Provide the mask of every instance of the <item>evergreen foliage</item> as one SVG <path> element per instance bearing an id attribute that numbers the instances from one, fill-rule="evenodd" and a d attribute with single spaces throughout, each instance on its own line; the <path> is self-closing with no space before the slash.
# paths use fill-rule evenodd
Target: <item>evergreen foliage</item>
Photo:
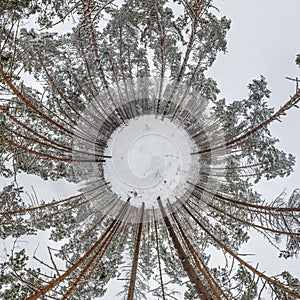
<path id="1" fill-rule="evenodd" d="M 266 292 L 273 299 L 300 299 L 299 280 L 286 271 L 272 278 L 239 254 L 239 248 L 251 238 L 250 229 L 261 233 L 268 242 L 278 249 L 278 255 L 283 258 L 297 257 L 300 250 L 300 194 L 298 189 L 287 199 L 282 196 L 271 202 L 263 199 L 253 188 L 263 177 L 268 180 L 289 175 L 293 169 L 295 157 L 277 148 L 278 139 L 273 137 L 268 126 L 273 122 L 280 121 L 289 109 L 297 105 L 300 99 L 300 89 L 277 111 L 267 104 L 271 93 L 263 76 L 248 84 L 249 93 L 247 99 L 231 101 L 219 99 L 217 83 L 204 72 L 213 64 L 219 52 L 226 52 L 226 34 L 230 27 L 230 19 L 215 16 L 216 9 L 211 0 L 127 0 L 122 2 L 98 0 L 65 1 L 55 0 L 16 1 L 8 0 L 0 2 L 0 111 L 0 175 L 12 180 L 0 193 L 0 238 L 7 243 L 13 242 L 11 249 L 0 262 L 0 299 L 95 299 L 104 295 L 109 284 L 116 279 L 123 280 L 120 296 L 126 299 L 148 299 L 149 295 L 161 299 L 257 299 Z M 198 147 L 194 154 L 203 165 L 196 182 L 189 182 L 186 194 L 174 204 L 162 204 L 158 190 L 157 199 L 160 208 L 156 211 L 144 209 L 143 205 L 134 211 L 130 202 L 112 194 L 109 184 L 103 179 L 103 166 L 108 157 L 103 154 L 109 138 L 114 130 L 132 118 L 150 114 L 169 119 L 185 129 Z M 27 203 L 17 182 L 19 173 L 36 175 L 45 180 L 63 180 L 79 184 L 83 178 L 89 182 L 80 192 L 64 199 L 54 199 L 50 202 Z M 57 245 L 56 249 L 48 247 L 47 262 L 43 258 L 29 257 L 19 240 L 29 238 L 41 232 L 49 235 L 49 240 Z M 211 247 L 224 255 L 225 266 L 211 267 Z M 87 167 L 81 175 L 76 167 L 82 163 L 95 163 L 99 178 L 92 178 Z M 77 148 L 76 141 L 85 141 L 91 148 Z M 213 118 L 205 122 L 199 121 L 207 117 L 206 108 L 211 110 Z M 295 61 L 299 66 L 299 54 Z M 211 136 L 219 138 L 212 141 Z"/>

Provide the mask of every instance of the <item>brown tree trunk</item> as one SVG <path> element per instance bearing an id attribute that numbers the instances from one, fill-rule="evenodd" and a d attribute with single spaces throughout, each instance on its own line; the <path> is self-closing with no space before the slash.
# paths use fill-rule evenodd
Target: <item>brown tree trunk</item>
<path id="1" fill-rule="evenodd" d="M 170 221 L 161 202 L 160 197 L 157 198 L 163 218 L 170 235 L 174 245 L 177 251 L 178 255 L 179 258 L 185 271 L 186 271 L 191 283 L 193 284 L 194 288 L 198 295 L 201 300 L 212 300 L 212 298 L 208 292 L 205 286 L 203 285 L 194 269 L 188 259 L 181 245 L 179 240 L 176 235 L 173 229 Z"/>
<path id="2" fill-rule="evenodd" d="M 143 225 L 144 211 L 144 203 L 142 203 L 142 209 L 141 214 L 140 221 L 138 225 L 138 229 L 135 247 L 133 260 L 131 274 L 130 282 L 127 299 L 129 300 L 133 300 L 136 278 L 138 263 L 139 254 L 141 237 L 142 229 Z"/>
<path id="3" fill-rule="evenodd" d="M 261 279 L 264 279 L 270 286 L 274 286 L 280 289 L 293 297 L 297 298 L 295 299 L 300 299 L 300 294 L 297 292 L 292 290 L 287 286 L 286 286 L 280 282 L 266 275 L 262 272 L 257 269 L 244 260 L 234 252 L 222 242 L 205 226 L 192 214 L 186 206 L 187 205 L 183 204 L 183 207 L 187 212 L 195 221 L 205 233 L 209 236 L 223 249 L 228 253 L 241 264 L 250 270 L 255 274 Z"/>
<path id="4" fill-rule="evenodd" d="M 285 224 L 286 231 L 284 230 L 279 230 L 272 228 L 253 223 L 243 219 L 237 217 L 231 214 L 217 206 L 212 204 L 207 201 L 204 200 L 204 197 L 201 197 L 201 195 L 196 193 L 194 190 L 191 194 L 191 195 L 195 197 L 210 207 L 224 215 L 238 222 L 254 228 L 279 234 L 287 235 L 292 236 L 300 236 L 300 232 L 294 232 L 290 230 L 288 225 L 285 221 L 285 216 L 283 215 L 282 214 L 280 220 L 284 222 Z M 275 219 L 270 217 L 268 218 L 274 222 L 275 223 L 272 223 L 271 221 L 267 222 L 274 226 L 278 225 L 278 220 Z M 196 212 L 194 213 L 199 214 L 199 212 L 188 203 L 187 204 Z M 188 201 L 194 205 L 196 204 L 191 201 Z"/>
<path id="5" fill-rule="evenodd" d="M 119 228 L 121 224 L 121 221 L 118 221 L 115 225 L 111 232 L 109 234 L 105 239 L 99 248 L 88 262 L 66 293 L 65 293 L 61 299 L 61 300 L 65 300 L 72 294 L 74 290 L 88 271 L 90 270 L 93 264 L 95 269 L 97 265 L 95 262 L 97 259 L 101 260 L 110 243 L 114 237 Z"/>
<path id="6" fill-rule="evenodd" d="M 217 300 L 221 300 L 220 294 L 219 293 L 216 288 L 217 286 L 216 282 L 213 279 L 207 269 L 205 269 L 202 265 L 203 262 L 199 259 L 196 251 L 186 235 L 178 219 L 174 213 L 172 213 L 172 216 L 176 223 L 178 227 L 183 239 L 194 259 L 195 264 L 204 277 L 206 281 L 209 285 L 211 289 Z"/>
<path id="7" fill-rule="evenodd" d="M 114 227 L 117 222 L 118 217 L 112 221 L 112 222 L 106 230 L 99 239 L 82 257 L 74 264 L 60 276 L 55 279 L 47 285 L 30 296 L 29 296 L 23 300 L 35 300 L 44 295 L 50 290 L 57 286 L 64 280 L 81 265 L 87 260 L 89 256 L 91 256 L 94 251 L 100 246 L 102 242 L 107 236 Z M 119 214 L 119 216 L 121 216 L 124 210 L 127 209 L 128 205 L 128 200 L 125 205 L 122 208 Z"/>
<path id="8" fill-rule="evenodd" d="M 157 256 L 159 269 L 160 283 L 162 292 L 162 296 L 163 300 L 165 300 L 165 295 L 163 283 L 162 272 L 160 256 L 159 243 L 159 239 L 157 221 L 155 217 L 154 208 L 153 210 L 154 220 L 155 232 L 156 240 L 156 244 Z"/>

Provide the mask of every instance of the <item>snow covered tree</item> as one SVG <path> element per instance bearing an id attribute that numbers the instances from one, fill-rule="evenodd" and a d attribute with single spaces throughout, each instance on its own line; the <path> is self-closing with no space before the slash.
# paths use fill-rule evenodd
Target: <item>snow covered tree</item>
<path id="1" fill-rule="evenodd" d="M 89 0 L 73 1 L 37 0 L 32 1 L 8 1 L 1 3 L 0 50 L 0 111 L 0 174 L 13 182 L 0 192 L 0 239 L 15 242 L 0 263 L 0 296 L 4 299 L 95 299 L 104 295 L 109 282 L 119 279 L 125 282 L 119 296 L 125 299 L 148 299 L 152 296 L 164 299 L 259 299 L 263 293 L 268 293 L 272 299 L 300 299 L 299 280 L 284 270 L 276 277 L 270 276 L 240 256 L 239 249 L 251 238 L 250 229 L 259 232 L 277 249 L 281 258 L 296 257 L 300 252 L 300 231 L 299 226 L 300 194 L 298 189 L 287 200 L 282 195 L 273 201 L 266 201 L 253 188 L 262 178 L 270 179 L 290 175 L 296 158 L 276 148 L 278 140 L 271 135 L 268 125 L 280 119 L 300 101 L 300 89 L 276 111 L 268 105 L 269 91 L 264 76 L 250 83 L 248 99 L 229 102 L 218 97 L 217 83 L 204 73 L 215 61 L 218 52 L 226 52 L 226 35 L 231 23 L 226 17 L 218 17 L 212 0 L 138 0 L 117 1 Z M 62 180 L 78 184 L 79 190 L 68 197 L 47 202 L 40 200 L 30 203 L 24 201 L 17 179 L 20 173 L 33 174 L 45 180 Z M 28 256 L 25 248 L 19 249 L 18 239 L 25 239 L 41 233 L 48 234 L 51 241 L 57 243 L 57 249 L 48 247 L 44 257 Z M 223 254 L 225 266 L 211 267 L 211 248 Z"/>

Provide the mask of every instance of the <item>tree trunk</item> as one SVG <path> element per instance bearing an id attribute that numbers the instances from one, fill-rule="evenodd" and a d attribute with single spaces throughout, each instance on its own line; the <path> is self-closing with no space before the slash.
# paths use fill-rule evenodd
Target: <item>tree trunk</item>
<path id="1" fill-rule="evenodd" d="M 58 285 L 64 280 L 81 265 L 85 262 L 88 257 L 92 255 L 92 254 L 102 242 L 114 227 L 117 222 L 118 217 L 112 221 L 112 222 L 106 230 L 99 239 L 82 257 L 66 271 L 60 276 L 55 279 L 47 285 L 30 296 L 29 296 L 23 300 L 35 300 L 44 295 L 50 290 L 57 286 Z M 121 216 L 123 212 L 128 206 L 128 200 L 125 205 L 122 208 L 119 214 L 119 216 Z"/>
<path id="2" fill-rule="evenodd" d="M 221 288 L 213 278 L 204 264 L 203 260 L 201 260 L 193 246 L 186 235 L 178 219 L 174 213 L 172 213 L 172 216 L 176 223 L 178 227 L 184 241 L 194 259 L 195 264 L 198 269 L 202 274 L 210 287 L 217 300 L 221 300 L 220 294 L 217 290 L 217 287 L 221 293 L 222 292 Z M 224 300 L 225 299 L 229 299 L 223 294 Z M 184 222 L 188 222 L 188 220 L 184 220 Z"/>
<path id="3" fill-rule="evenodd" d="M 143 225 L 144 211 L 144 203 L 142 203 L 142 209 L 141 214 L 140 221 L 138 225 L 138 229 L 135 247 L 133 261 L 131 273 L 130 283 L 129 287 L 127 300 L 133 300 L 136 278 L 138 263 L 139 254 L 141 237 L 142 229 Z"/>
<path id="4" fill-rule="evenodd" d="M 162 272 L 160 256 L 159 243 L 159 239 L 157 221 L 155 217 L 154 208 L 153 210 L 154 220 L 155 232 L 156 240 L 156 244 L 157 256 L 159 269 L 160 283 L 162 292 L 162 296 L 163 300 L 165 300 L 165 295 L 163 283 Z"/>
<path id="5" fill-rule="evenodd" d="M 173 229 L 170 221 L 161 202 L 160 197 L 157 198 L 163 218 L 170 235 L 174 245 L 177 251 L 179 259 L 181 260 L 182 265 L 184 269 L 187 273 L 191 283 L 193 284 L 194 288 L 198 295 L 201 300 L 212 300 L 212 299 L 205 287 L 200 280 L 197 274 L 193 268 L 186 255 Z"/>
<path id="6" fill-rule="evenodd" d="M 228 253 L 241 264 L 250 270 L 255 274 L 261 279 L 264 279 L 268 284 L 272 285 L 285 292 L 293 297 L 297 298 L 295 299 L 300 299 L 300 295 L 298 292 L 294 291 L 280 282 L 266 275 L 262 272 L 257 269 L 244 260 L 218 239 L 213 233 L 196 218 L 186 206 L 187 205 L 183 204 L 183 207 L 187 212 L 196 222 L 205 233 L 209 236 L 223 249 Z"/>

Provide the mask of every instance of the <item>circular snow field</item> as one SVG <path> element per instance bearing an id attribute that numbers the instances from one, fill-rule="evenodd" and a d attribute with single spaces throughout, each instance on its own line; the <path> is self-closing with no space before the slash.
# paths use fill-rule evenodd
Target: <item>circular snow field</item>
<path id="1" fill-rule="evenodd" d="M 111 190 L 116 194 L 125 202 L 129 197 L 131 205 L 140 208 L 143 202 L 146 209 L 158 208 L 157 198 L 159 197 L 164 205 L 168 200 L 172 203 L 184 196 L 191 187 L 187 182 L 195 183 L 200 170 L 199 162 L 196 156 L 190 155 L 198 148 L 188 134 L 182 127 L 166 118 L 162 119 L 153 115 L 145 115 L 129 120 L 126 124 L 119 127 L 113 132 L 107 144 L 104 155 L 113 157 L 105 161 L 103 168 L 105 181 L 109 182 L 111 186 Z"/>

